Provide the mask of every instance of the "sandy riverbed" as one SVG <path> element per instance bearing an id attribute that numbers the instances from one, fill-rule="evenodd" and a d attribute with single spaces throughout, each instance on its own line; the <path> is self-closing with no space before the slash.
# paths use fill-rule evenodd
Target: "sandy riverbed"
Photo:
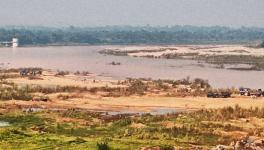
<path id="1" fill-rule="evenodd" d="M 163 55 L 176 54 L 184 55 L 188 56 L 193 55 L 208 56 L 229 55 L 234 55 L 241 56 L 239 55 L 254 56 L 264 56 L 264 48 L 257 48 L 240 45 L 182 45 L 178 46 L 137 46 L 125 47 L 117 49 L 107 49 L 111 51 L 122 52 L 126 52 L 128 56 L 141 57 L 151 57 L 149 56 L 156 57 L 162 57 Z"/>
<path id="2" fill-rule="evenodd" d="M 40 78 L 42 79 L 36 80 L 30 80 L 27 78 L 15 78 L 7 79 L 7 81 L 10 81 L 15 83 L 19 85 L 38 85 L 46 87 L 49 86 L 69 86 L 88 87 L 86 88 L 95 87 L 101 87 L 105 86 L 112 87 L 116 87 L 117 85 L 118 80 L 109 80 L 105 79 L 103 80 L 99 80 L 95 79 L 97 75 L 95 74 L 90 74 L 86 76 L 70 75 L 61 76 L 57 76 L 56 77 L 55 72 L 49 71 L 44 71 L 42 76 Z"/>

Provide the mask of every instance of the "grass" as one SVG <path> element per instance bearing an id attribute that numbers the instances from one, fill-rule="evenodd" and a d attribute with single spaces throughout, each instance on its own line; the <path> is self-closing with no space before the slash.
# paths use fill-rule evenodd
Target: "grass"
<path id="1" fill-rule="evenodd" d="M 32 99 L 32 95 L 31 94 L 27 88 L 21 88 L 16 85 L 12 83 L 5 82 L 1 82 L 3 83 L 0 83 L 0 99 L 3 100 L 13 100 L 11 99 L 20 100 L 30 100 Z"/>
<path id="2" fill-rule="evenodd" d="M 72 98 L 77 98 L 82 96 L 82 93 L 86 93 L 95 94 L 101 93 L 101 96 L 108 97 L 115 97 L 136 95 L 140 96 L 148 94 L 160 94 L 164 96 L 205 96 L 207 91 L 210 89 L 210 86 L 206 80 L 199 79 L 195 79 L 191 80 L 188 78 L 180 80 L 162 80 L 140 79 L 128 79 L 118 83 L 123 87 L 95 87 L 91 88 L 75 86 L 53 86 L 45 87 L 38 85 L 25 85 L 19 86 L 14 83 L 9 82 L 4 79 L 0 82 L 0 100 L 31 100 L 35 98 L 35 93 L 39 93 L 43 94 L 43 97 L 48 97 L 47 95 L 54 93 L 69 93 L 68 95 L 64 94 L 58 94 L 57 98 L 65 100 Z"/>
<path id="3" fill-rule="evenodd" d="M 207 92 L 212 88 L 208 82 L 208 81 L 202 79 L 196 78 L 192 80 L 189 78 L 184 79 L 180 80 L 163 80 L 141 79 L 136 79 L 128 78 L 128 79 L 119 83 L 119 85 L 124 85 L 127 87 L 96 87 L 88 89 L 85 91 L 95 94 L 99 92 L 105 92 L 103 93 L 105 94 L 101 96 L 109 97 L 113 97 L 128 96 L 135 95 L 140 96 L 148 94 L 160 94 L 164 96 L 177 96 L 181 97 L 188 96 L 205 96 Z"/>
<path id="4" fill-rule="evenodd" d="M 119 87 L 107 87 L 109 86 L 101 87 L 93 87 L 91 88 L 75 86 L 49 86 L 31 85 L 27 85 L 19 86 L 11 82 L 6 81 L 6 79 L 11 78 L 13 74 L 6 73 L 1 80 L 0 91 L 0 100 L 13 100 L 11 99 L 19 100 L 31 100 L 35 96 L 34 93 L 41 93 L 45 95 L 56 93 L 59 93 L 58 98 L 65 100 L 72 98 L 78 98 L 82 96 L 82 93 L 96 94 L 100 93 L 103 97 L 116 97 L 136 95 L 139 96 L 150 94 L 154 94 L 166 96 L 178 96 L 182 97 L 187 96 L 205 96 L 207 92 L 211 87 L 208 81 L 199 78 L 193 79 L 187 78 L 180 80 L 163 80 L 141 79 L 132 79 L 130 78 L 124 81 L 121 81 L 118 83 Z M 41 79 L 41 76 L 38 76 L 31 79 Z M 17 70 L 3 71 L 6 72 L 16 71 Z M 60 93 L 69 93 L 69 95 L 62 94 Z M 62 72 L 61 75 L 66 73 Z"/>
<path id="5" fill-rule="evenodd" d="M 204 110 L 188 113 L 160 115 L 155 116 L 147 114 L 143 115 L 123 116 L 107 122 L 103 121 L 103 114 L 71 109 L 63 111 L 44 111 L 32 113 L 24 112 L 17 110 L 8 111 L 4 114 L 0 115 L 0 120 L 9 122 L 10 126 L 0 128 L 0 149 L 5 147 L 11 149 L 100 149 L 138 149 L 141 147 L 153 147 L 158 146 L 165 149 L 174 146 L 182 147 L 188 149 L 190 145 L 195 145 L 210 148 L 215 145 L 220 144 L 224 144 L 229 145 L 231 141 L 240 137 L 232 136 L 233 131 L 247 132 L 250 135 L 257 136 L 264 131 L 261 125 L 258 126 L 252 122 L 256 127 L 249 130 L 246 126 L 240 126 L 239 120 L 242 118 L 248 118 L 255 117 L 260 120 L 264 118 L 264 108 L 258 108 L 244 109 L 238 106 L 212 110 Z M 219 134 L 213 131 L 231 132 L 228 136 Z M 130 126 L 138 123 L 144 124 L 145 126 L 137 128 Z M 61 118 L 71 118 L 72 120 L 65 122 Z M 237 120 L 237 124 L 232 120 Z"/>

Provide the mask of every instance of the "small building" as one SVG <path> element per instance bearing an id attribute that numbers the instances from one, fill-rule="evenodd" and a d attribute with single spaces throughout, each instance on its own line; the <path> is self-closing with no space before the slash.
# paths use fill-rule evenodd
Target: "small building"
<path id="1" fill-rule="evenodd" d="M 0 46 L 3 45 L 1 46 L 10 47 L 17 48 L 19 46 L 19 42 L 18 38 L 13 38 L 12 41 L 0 41 Z"/>
<path id="2" fill-rule="evenodd" d="M 19 40 L 17 38 L 13 38 L 12 41 L 12 46 L 13 48 L 17 48 L 19 45 Z"/>

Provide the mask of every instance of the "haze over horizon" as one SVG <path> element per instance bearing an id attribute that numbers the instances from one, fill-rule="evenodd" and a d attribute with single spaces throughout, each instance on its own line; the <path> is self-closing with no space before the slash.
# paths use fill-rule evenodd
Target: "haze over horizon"
<path id="1" fill-rule="evenodd" d="M 0 26 L 40 26 L 63 27 L 71 26 L 85 27 L 122 25 L 141 26 L 147 25 L 156 26 L 191 25 L 196 26 L 218 26 L 239 27 L 243 26 L 250 27 L 264 27 L 264 0 L 220 0 L 173 0 L 165 2 L 164 0 L 81 0 L 33 0 L 0 0 Z"/>

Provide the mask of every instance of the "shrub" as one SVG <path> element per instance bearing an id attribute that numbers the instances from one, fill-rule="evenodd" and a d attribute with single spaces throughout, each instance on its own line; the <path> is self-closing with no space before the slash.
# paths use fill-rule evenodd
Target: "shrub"
<path id="1" fill-rule="evenodd" d="M 55 74 L 58 76 L 62 76 L 69 75 L 71 73 L 68 71 L 59 71 Z"/>
<path id="2" fill-rule="evenodd" d="M 147 86 L 140 80 L 134 79 L 136 80 L 129 80 L 129 84 L 130 84 L 128 88 L 128 90 L 130 94 L 134 94 L 143 95 L 146 90 L 147 90 Z"/>
<path id="3" fill-rule="evenodd" d="M 110 150 L 110 147 L 109 147 L 107 142 L 103 142 L 101 143 L 97 143 L 97 149 L 100 150 Z"/>

